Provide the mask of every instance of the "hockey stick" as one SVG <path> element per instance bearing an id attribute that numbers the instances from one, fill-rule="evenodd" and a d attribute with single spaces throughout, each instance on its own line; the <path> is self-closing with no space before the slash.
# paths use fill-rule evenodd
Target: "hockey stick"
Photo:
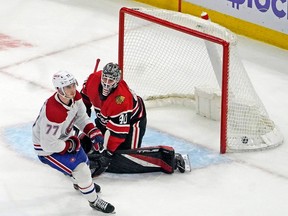
<path id="1" fill-rule="evenodd" d="M 74 135 L 78 137 L 80 131 L 78 127 L 74 126 L 73 125 Z"/>
<path id="2" fill-rule="evenodd" d="M 96 62 L 94 70 L 94 73 L 97 72 L 97 71 L 100 61 L 99 57 L 98 59 L 97 57 Z M 73 126 L 74 131 L 74 135 L 77 136 L 78 136 L 80 132 L 79 128 L 78 128 L 75 126 Z"/>
<path id="3" fill-rule="evenodd" d="M 99 57 L 98 59 L 97 57 L 96 62 L 94 70 L 94 73 L 97 72 L 97 71 L 100 61 Z"/>

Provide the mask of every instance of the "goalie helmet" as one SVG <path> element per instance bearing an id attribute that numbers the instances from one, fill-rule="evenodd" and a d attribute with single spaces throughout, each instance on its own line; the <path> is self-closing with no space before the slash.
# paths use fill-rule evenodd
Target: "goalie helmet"
<path id="1" fill-rule="evenodd" d="M 70 73 L 66 71 L 59 71 L 53 75 L 53 77 L 52 81 L 55 88 L 58 92 L 60 94 L 65 97 L 66 97 L 66 94 L 64 90 L 64 87 L 68 86 L 72 84 L 78 85 L 78 83 L 74 76 Z"/>
<path id="2" fill-rule="evenodd" d="M 121 78 L 121 71 L 117 63 L 109 63 L 105 65 L 102 71 L 101 80 L 101 84 L 103 88 L 102 92 L 103 96 L 108 96 L 111 91 L 118 86 L 118 84 Z"/>

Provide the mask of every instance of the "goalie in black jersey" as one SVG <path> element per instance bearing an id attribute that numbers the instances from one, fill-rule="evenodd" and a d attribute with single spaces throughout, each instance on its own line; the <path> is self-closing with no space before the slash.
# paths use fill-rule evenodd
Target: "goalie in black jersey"
<path id="1" fill-rule="evenodd" d="M 141 97 L 137 95 L 130 89 L 125 81 L 121 77 L 121 71 L 117 63 L 109 63 L 104 66 L 103 70 L 97 71 L 99 60 L 97 60 L 96 66 L 94 71 L 84 83 L 81 92 L 88 116 L 91 116 L 91 108 L 93 107 L 96 114 L 95 122 L 97 127 L 102 132 L 98 134 L 98 139 L 97 143 L 92 143 L 90 139 L 82 133 L 80 136 L 81 143 L 90 160 L 90 167 L 93 177 L 100 175 L 103 171 L 115 173 L 137 173 L 156 172 L 161 171 L 167 173 L 172 173 L 178 168 L 181 173 L 185 172 L 185 162 L 181 154 L 175 152 L 173 148 L 168 146 L 156 146 L 141 148 L 142 139 L 145 133 L 147 120 L 145 106 Z"/>

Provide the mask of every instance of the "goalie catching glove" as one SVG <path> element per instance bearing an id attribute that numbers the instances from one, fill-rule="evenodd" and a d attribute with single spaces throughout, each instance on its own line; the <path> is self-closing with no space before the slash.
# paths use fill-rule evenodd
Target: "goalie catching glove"
<path id="1" fill-rule="evenodd" d="M 107 150 L 103 150 L 100 154 L 100 152 L 95 152 L 91 154 L 88 154 L 88 157 L 90 161 L 90 169 L 92 174 L 92 178 L 98 176 L 104 172 L 105 172 L 108 167 L 109 166 L 112 159 L 112 153 Z"/>

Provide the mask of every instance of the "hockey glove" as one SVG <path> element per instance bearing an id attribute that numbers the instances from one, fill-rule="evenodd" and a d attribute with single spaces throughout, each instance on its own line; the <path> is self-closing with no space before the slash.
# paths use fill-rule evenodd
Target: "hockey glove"
<path id="1" fill-rule="evenodd" d="M 89 134 L 89 138 L 91 139 L 92 145 L 95 151 L 97 151 L 101 153 L 104 151 L 104 145 L 103 147 L 104 139 L 104 138 L 100 130 L 95 128 L 95 129 L 92 130 Z"/>
<path id="2" fill-rule="evenodd" d="M 112 159 L 112 155 L 109 151 L 105 150 L 101 153 L 98 153 L 96 152 L 92 154 L 88 155 L 89 161 L 90 159 L 90 168 L 92 175 L 92 177 L 96 177 L 105 172 L 108 167 L 109 166 Z"/>
<path id="3" fill-rule="evenodd" d="M 70 153 L 74 154 L 79 151 L 81 146 L 80 141 L 77 136 L 72 136 L 70 137 L 65 141 L 66 145 L 67 152 Z"/>

